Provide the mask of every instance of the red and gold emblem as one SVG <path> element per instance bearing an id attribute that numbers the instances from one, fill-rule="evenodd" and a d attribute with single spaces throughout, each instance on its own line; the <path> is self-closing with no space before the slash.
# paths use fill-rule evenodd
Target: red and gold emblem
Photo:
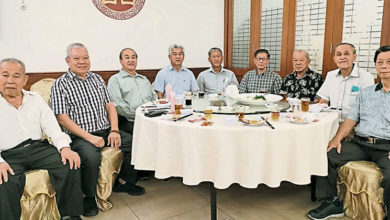
<path id="1" fill-rule="evenodd" d="M 142 8 L 144 4 L 145 0 L 92 0 L 93 4 L 97 7 L 97 9 L 107 16 L 114 19 L 120 20 L 124 20 L 129 19 L 137 15 Z"/>

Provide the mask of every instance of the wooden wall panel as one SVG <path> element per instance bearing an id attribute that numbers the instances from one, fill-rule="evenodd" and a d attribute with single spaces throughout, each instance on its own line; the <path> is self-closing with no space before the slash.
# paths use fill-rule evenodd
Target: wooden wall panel
<path id="1" fill-rule="evenodd" d="M 32 84 L 33 84 L 41 79 L 46 78 L 59 78 L 62 74 L 63 76 L 64 72 L 35 72 L 33 73 L 26 73 L 30 76 L 29 77 L 28 81 L 24 89 L 29 90 Z M 149 80 L 152 83 L 155 79 L 157 72 L 161 69 L 147 69 L 145 70 L 137 70 L 138 73 L 146 76 Z M 105 80 L 106 84 L 107 83 L 110 77 L 118 72 L 118 70 L 112 70 L 110 71 L 91 71 L 98 74 Z M 199 74 L 199 73 L 209 68 L 207 67 L 201 67 L 197 68 L 189 68 L 194 74 L 196 78 Z"/>

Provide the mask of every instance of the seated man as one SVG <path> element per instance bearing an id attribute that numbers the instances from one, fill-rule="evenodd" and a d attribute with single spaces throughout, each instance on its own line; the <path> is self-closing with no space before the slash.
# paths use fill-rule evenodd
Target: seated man
<path id="1" fill-rule="evenodd" d="M 363 89 L 356 100 L 356 105 L 353 106 L 348 116 L 344 121 L 333 139 L 329 142 L 328 149 L 328 185 L 325 187 L 328 194 L 328 199 L 320 207 L 309 212 L 308 216 L 313 219 L 326 219 L 330 217 L 334 217 L 343 216 L 343 203 L 337 199 L 337 169 L 350 161 L 363 160 L 375 162 L 381 170 L 383 175 L 383 179 L 381 184 L 384 190 L 384 201 L 387 207 L 388 219 L 390 219 L 390 157 L 389 153 L 390 149 L 390 50 L 390 46 L 383 46 L 376 51 L 374 58 L 377 74 L 381 78 L 381 82 L 375 85 Z M 356 135 L 352 141 L 342 141 L 356 125 Z"/>
<path id="2" fill-rule="evenodd" d="M 145 103 L 156 100 L 157 96 L 153 89 L 148 79 L 144 76 L 137 73 L 136 71 L 138 56 L 134 50 L 130 48 L 126 48 L 121 51 L 119 56 L 122 69 L 116 74 L 111 77 L 108 82 L 108 90 L 112 98 L 118 113 L 119 128 L 127 133 L 132 134 L 133 130 L 136 108 Z"/>
<path id="3" fill-rule="evenodd" d="M 197 80 L 200 90 L 208 94 L 212 94 L 221 93 L 225 91 L 226 87 L 230 84 L 234 84 L 238 86 L 238 82 L 234 73 L 231 71 L 222 67 L 223 57 L 222 52 L 220 48 L 211 48 L 208 53 L 209 58 L 208 59 L 211 65 L 211 68 L 200 73 L 198 76 Z"/>
<path id="4" fill-rule="evenodd" d="M 354 62 L 357 56 L 355 46 L 349 43 L 340 43 L 335 49 L 334 61 L 339 69 L 328 72 L 325 81 L 317 93 L 320 98 L 320 103 L 326 103 L 339 110 L 340 121 L 343 121 L 348 114 L 350 109 L 354 104 L 357 96 L 361 89 L 374 84 L 374 79 L 371 73 L 369 73 L 357 67 L 357 66 Z"/>
<path id="5" fill-rule="evenodd" d="M 2 136 L 0 140 L 0 219 L 9 220 L 18 220 L 21 216 L 21 207 L 20 200 L 23 194 L 25 185 L 26 178 L 24 172 L 29 170 L 40 169 L 45 169 L 49 171 L 50 181 L 56 192 L 56 199 L 59 211 L 63 219 L 79 219 L 83 209 L 79 170 L 80 164 L 80 158 L 76 152 L 70 150 L 69 144 L 71 141 L 68 135 L 62 132 L 52 111 L 39 94 L 23 90 L 28 78 L 25 74 L 25 65 L 19 60 L 11 58 L 0 61 L 0 129 Z M 47 140 L 41 140 L 43 131 L 53 141 L 54 145 L 49 144 Z"/>
<path id="6" fill-rule="evenodd" d="M 239 87 L 239 93 L 258 93 L 262 92 L 274 94 L 279 94 L 282 83 L 282 78 L 276 73 L 271 71 L 266 67 L 269 63 L 270 56 L 269 52 L 265 49 L 258 49 L 254 55 L 254 62 L 257 69 L 247 72 L 243 77 Z"/>
<path id="7" fill-rule="evenodd" d="M 131 164 L 131 153 L 132 137 L 128 134 L 118 130 L 117 113 L 114 105 L 111 101 L 104 80 L 98 75 L 89 71 L 90 67 L 90 61 L 88 52 L 85 46 L 79 43 L 73 43 L 67 47 L 67 56 L 65 59 L 69 67 L 68 72 L 64 74 L 54 82 L 51 90 L 50 99 L 52 108 L 59 122 L 66 129 L 72 140 L 71 149 L 79 153 L 81 160 L 81 184 L 84 195 L 84 216 L 94 216 L 98 214 L 98 210 L 95 198 L 101 160 L 101 147 L 110 146 L 117 150 L 120 148 L 124 154 L 124 158 L 119 175 L 127 184 L 120 184 L 116 182 L 114 188 L 115 192 L 121 191 L 129 193 L 131 195 L 141 195 L 145 192 L 142 187 L 135 185 L 137 176 L 136 172 Z"/>
<path id="8" fill-rule="evenodd" d="M 159 71 L 156 76 L 154 88 L 157 92 L 158 98 L 162 98 L 167 95 L 164 94 L 166 85 L 172 85 L 172 91 L 175 92 L 175 95 L 184 95 L 185 92 L 189 91 L 193 92 L 199 89 L 196 80 L 192 71 L 188 69 L 183 67 L 182 64 L 184 60 L 184 47 L 180 45 L 174 44 L 169 47 L 169 54 L 168 56 L 170 60 L 171 64 L 164 68 Z"/>
<path id="9" fill-rule="evenodd" d="M 321 86 L 323 82 L 322 76 L 318 73 L 313 71 L 309 68 L 310 62 L 311 61 L 308 52 L 304 50 L 297 50 L 293 52 L 293 64 L 294 72 L 288 75 L 284 78 L 282 86 L 281 91 L 287 93 L 288 97 L 301 99 L 302 98 L 310 98 L 311 101 L 314 101 L 316 94 L 318 90 Z"/>

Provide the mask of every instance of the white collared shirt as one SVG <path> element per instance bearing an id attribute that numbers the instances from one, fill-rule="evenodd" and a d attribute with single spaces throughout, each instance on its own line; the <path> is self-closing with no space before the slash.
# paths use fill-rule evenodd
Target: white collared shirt
<path id="1" fill-rule="evenodd" d="M 331 107 L 339 109 L 339 115 L 342 122 L 348 115 L 351 108 L 356 102 L 356 98 L 359 94 L 362 89 L 369 86 L 374 85 L 374 79 L 371 73 L 365 71 L 359 68 L 355 63 L 351 74 L 344 78 L 342 76 L 339 69 L 328 72 L 325 80 L 323 84 L 317 93 L 322 99 L 329 101 Z"/>
<path id="2" fill-rule="evenodd" d="M 61 148 L 68 147 L 71 141 L 70 137 L 66 134 L 62 132 L 53 112 L 38 93 L 22 90 L 23 96 L 22 104 L 18 109 L 9 103 L 0 94 L 0 133 L 2 137 L 0 140 L 0 152 L 10 149 L 22 142 L 30 138 L 33 140 L 41 140 L 43 131 L 52 140 L 55 147 L 60 151 Z M 4 160 L 0 155 L 0 162 L 4 162 Z"/>

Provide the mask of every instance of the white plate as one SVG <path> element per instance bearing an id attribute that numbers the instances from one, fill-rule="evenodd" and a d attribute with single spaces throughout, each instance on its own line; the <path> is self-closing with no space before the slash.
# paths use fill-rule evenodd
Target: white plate
<path id="1" fill-rule="evenodd" d="M 266 95 L 258 93 L 241 93 L 243 94 L 238 94 L 235 98 L 237 101 L 243 104 L 250 105 L 264 105 L 267 103 L 272 103 L 280 101 L 283 97 L 279 95 L 271 94 L 266 94 Z M 265 100 L 259 99 L 255 100 L 254 97 L 257 96 L 264 96 L 265 98 Z"/>
<path id="2" fill-rule="evenodd" d="M 244 119 L 240 121 L 244 124 L 243 125 L 247 126 L 256 127 L 261 126 L 265 124 L 265 121 L 263 120 L 252 120 Z"/>
<path id="3" fill-rule="evenodd" d="M 289 121 L 290 122 L 296 124 L 307 124 L 311 122 L 312 120 L 308 118 L 302 118 L 303 121 L 298 121 L 294 118 L 290 118 Z"/>

